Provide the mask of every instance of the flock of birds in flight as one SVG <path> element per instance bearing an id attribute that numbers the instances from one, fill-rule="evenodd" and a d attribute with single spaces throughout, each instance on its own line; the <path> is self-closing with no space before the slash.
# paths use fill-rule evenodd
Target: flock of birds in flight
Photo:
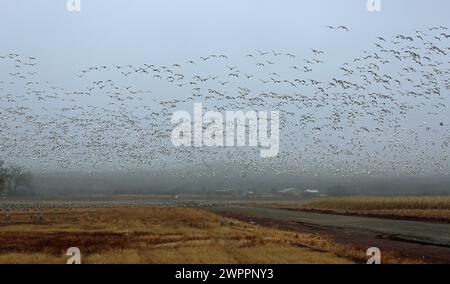
<path id="1" fill-rule="evenodd" d="M 405 34 L 376 38 L 373 44 L 357 56 L 336 67 L 327 63 L 327 50 L 311 48 L 303 54 L 260 49 L 237 58 L 224 54 L 212 54 L 166 65 L 148 63 L 123 65 L 102 65 L 83 68 L 74 77 L 77 89 L 64 87 L 40 77 L 37 58 L 12 53 L 0 55 L 0 126 L 2 159 L 44 171 L 79 170 L 91 172 L 109 170 L 150 170 L 156 174 L 169 171 L 182 176 L 203 176 L 226 175 L 238 171 L 242 177 L 270 172 L 276 174 L 314 174 L 327 173 L 339 175 L 404 174 L 450 174 L 449 145 L 450 140 L 448 103 L 450 86 L 450 32 L 446 27 L 441 26 Z M 172 126 L 170 119 L 174 110 L 191 110 L 194 102 L 202 102 L 205 109 L 218 111 L 233 110 L 279 110 L 281 115 L 280 128 L 280 154 L 277 158 L 261 159 L 257 148 L 243 147 L 219 148 L 173 147 L 170 140 Z M 351 32 L 346 26 L 326 26 L 331 31 Z"/>

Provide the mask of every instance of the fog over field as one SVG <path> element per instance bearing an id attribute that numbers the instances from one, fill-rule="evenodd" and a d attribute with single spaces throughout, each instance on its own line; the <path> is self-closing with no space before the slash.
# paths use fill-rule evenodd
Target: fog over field
<path id="1" fill-rule="evenodd" d="M 270 174 L 245 178 L 234 175 L 230 178 L 220 177 L 207 177 L 197 178 L 191 177 L 181 178 L 175 175 L 165 174 L 156 175 L 145 173 L 107 173 L 91 175 L 76 173 L 48 173 L 34 176 L 33 185 L 33 194 L 50 195 L 62 195 L 66 196 L 96 194 L 169 194 L 173 195 L 186 194 L 207 195 L 211 197 L 217 196 L 217 191 L 230 190 L 235 191 L 237 198 L 250 190 L 256 194 L 271 195 L 275 192 L 288 188 L 297 188 L 301 190 L 310 189 L 320 190 L 323 194 L 336 196 L 343 195 L 358 195 L 362 194 L 373 195 L 445 195 L 449 194 L 450 177 L 361 177 L 357 178 L 328 176 L 317 177 L 303 176 L 274 176 Z"/>
<path id="2" fill-rule="evenodd" d="M 20 1 L 2 1 L 0 13 L 0 159 L 7 165 L 15 165 L 33 172 L 32 190 L 35 194 L 160 193 L 179 194 L 185 192 L 205 193 L 229 189 L 269 193 L 287 188 L 316 189 L 331 194 L 448 194 L 450 190 L 450 25 L 448 1 L 383 1 L 382 12 L 368 12 L 365 1 L 284 1 L 282 5 L 276 1 L 132 1 L 83 1 L 80 12 L 68 12 L 63 1 Z M 190 142 L 196 138 L 194 103 L 202 103 L 204 114 L 211 110 L 225 115 L 227 111 L 279 112 L 280 122 L 265 129 L 258 124 L 258 146 L 251 145 L 252 127 L 247 119 L 244 124 L 245 146 L 228 146 L 228 135 L 233 143 L 239 139 L 239 130 L 222 128 L 224 121 L 209 121 L 203 116 L 201 145 L 174 145 L 175 127 L 186 122 L 191 128 L 179 135 Z M 276 157 L 261 157 L 261 150 L 269 148 L 260 140 L 263 133 L 278 143 Z M 193 118 L 173 122 L 173 114 L 181 110 Z M 214 142 L 212 147 L 204 145 L 207 138 Z"/>

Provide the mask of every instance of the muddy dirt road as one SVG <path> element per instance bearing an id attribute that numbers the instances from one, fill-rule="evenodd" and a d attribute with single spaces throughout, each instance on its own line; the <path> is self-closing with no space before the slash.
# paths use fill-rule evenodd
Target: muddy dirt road
<path id="1" fill-rule="evenodd" d="M 436 263 L 450 263 L 450 224 L 440 224 L 414 221 L 394 220 L 315 213 L 278 209 L 264 208 L 249 206 L 236 206 L 213 207 L 210 210 L 223 215 L 265 226 L 272 226 L 301 232 L 316 233 L 326 235 L 337 242 L 363 247 L 377 246 L 381 249 L 392 251 L 405 256 L 419 258 L 427 262 Z"/>

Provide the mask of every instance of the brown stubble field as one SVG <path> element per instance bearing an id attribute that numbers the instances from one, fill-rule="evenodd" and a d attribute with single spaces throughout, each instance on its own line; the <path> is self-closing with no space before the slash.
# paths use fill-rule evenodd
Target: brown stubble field
<path id="1" fill-rule="evenodd" d="M 353 196 L 349 197 L 331 197 L 317 198 L 307 202 L 291 202 L 267 204 L 265 206 L 276 208 L 294 210 L 348 215 L 396 219 L 414 220 L 432 222 L 450 223 L 450 196 L 378 196 Z"/>
<path id="2" fill-rule="evenodd" d="M 221 216 L 200 209 L 190 208 L 150 206 L 77 209 L 41 209 L 42 220 L 32 219 L 33 213 L 23 212 L 10 212 L 11 221 L 0 221 L 0 263 L 65 263 L 69 257 L 65 254 L 69 247 L 77 247 L 81 249 L 82 263 L 230 263 L 363 263 L 368 259 L 365 254 L 367 248 L 349 246 L 336 243 L 319 234 L 296 232 L 260 226 L 228 218 L 224 222 L 220 222 Z M 421 263 L 418 259 L 398 259 L 386 251 L 383 256 L 384 263 Z"/>

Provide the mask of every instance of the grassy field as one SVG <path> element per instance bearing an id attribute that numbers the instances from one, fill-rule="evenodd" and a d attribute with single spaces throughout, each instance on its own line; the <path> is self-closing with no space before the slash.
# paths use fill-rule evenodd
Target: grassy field
<path id="1" fill-rule="evenodd" d="M 225 225 L 220 224 L 218 215 L 197 209 L 148 206 L 146 207 L 125 207 L 93 209 L 45 209 L 41 211 L 44 220 L 32 220 L 33 212 L 10 212 L 11 219 L 7 221 L 0 221 L 0 263 L 65 263 L 68 258 L 65 254 L 69 247 L 77 247 L 81 249 L 83 263 L 350 263 L 357 259 L 365 259 L 365 251 L 343 247 L 335 244 L 320 236 L 309 234 L 303 234 L 258 226 L 228 218 Z"/>
<path id="2" fill-rule="evenodd" d="M 330 213 L 363 215 L 386 217 L 394 217 L 413 218 L 426 219 L 438 221 L 450 222 L 450 196 L 423 196 L 417 197 L 413 196 L 395 197 L 354 196 L 356 197 L 332 197 L 320 198 L 304 203 L 287 203 L 271 205 L 280 208 L 298 210 L 325 211 L 329 211 Z"/>

